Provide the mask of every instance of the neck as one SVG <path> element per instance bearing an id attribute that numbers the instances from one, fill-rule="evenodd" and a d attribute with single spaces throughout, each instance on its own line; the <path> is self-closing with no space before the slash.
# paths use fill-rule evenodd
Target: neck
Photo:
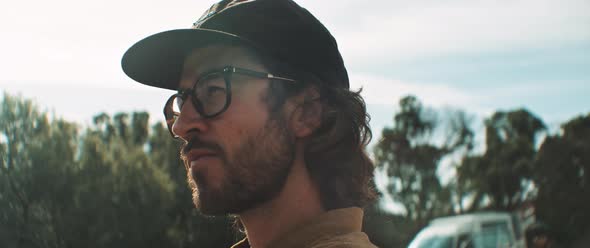
<path id="1" fill-rule="evenodd" d="M 268 246 L 270 242 L 274 240 L 300 224 L 310 220 L 325 211 L 322 206 L 318 189 L 312 180 L 306 168 L 302 154 L 296 154 L 294 163 L 288 176 L 283 189 L 277 197 L 255 208 L 242 212 L 238 216 L 245 228 L 249 244 L 253 248 L 264 248 Z"/>

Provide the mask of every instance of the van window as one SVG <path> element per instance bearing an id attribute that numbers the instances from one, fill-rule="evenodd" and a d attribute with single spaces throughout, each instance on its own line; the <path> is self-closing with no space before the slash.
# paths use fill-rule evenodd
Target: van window
<path id="1" fill-rule="evenodd" d="M 475 234 L 475 239 L 477 243 L 481 245 L 481 247 L 486 248 L 509 247 L 512 243 L 512 239 L 510 233 L 509 224 L 505 221 L 499 221 L 495 222 L 486 222 L 481 225 L 481 231 Z"/>
<path id="2" fill-rule="evenodd" d="M 473 240 L 469 234 L 461 234 L 458 238 L 456 248 L 474 248 Z"/>

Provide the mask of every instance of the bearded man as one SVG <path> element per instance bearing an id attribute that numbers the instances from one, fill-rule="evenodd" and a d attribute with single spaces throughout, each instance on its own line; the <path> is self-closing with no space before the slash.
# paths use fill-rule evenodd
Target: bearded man
<path id="1" fill-rule="evenodd" d="M 171 30 L 152 35 L 134 44 L 123 56 L 122 65 L 124 72 L 134 80 L 147 85 L 176 91 L 164 105 L 165 120 L 172 136 L 185 142 L 181 154 L 186 167 L 195 205 L 205 215 L 235 215 L 245 230 L 246 238 L 233 246 L 261 248 L 282 247 L 375 247 L 361 230 L 363 213 L 362 208 L 376 196 L 372 184 L 374 167 L 365 150 L 371 136 L 365 104 L 358 92 L 350 91 L 348 75 L 334 37 L 314 16 L 291 0 L 220 1 L 214 5 L 189 29 Z"/>

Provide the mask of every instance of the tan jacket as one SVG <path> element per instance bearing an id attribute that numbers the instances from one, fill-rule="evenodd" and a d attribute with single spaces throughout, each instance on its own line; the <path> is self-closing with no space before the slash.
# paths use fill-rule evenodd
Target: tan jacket
<path id="1" fill-rule="evenodd" d="M 363 212 L 360 208 L 353 207 L 328 211 L 314 219 L 297 227 L 280 237 L 271 242 L 267 248 L 376 248 L 376 246 L 370 242 L 367 235 L 361 231 L 362 224 Z M 250 248 L 246 238 L 232 246 L 232 248 Z"/>

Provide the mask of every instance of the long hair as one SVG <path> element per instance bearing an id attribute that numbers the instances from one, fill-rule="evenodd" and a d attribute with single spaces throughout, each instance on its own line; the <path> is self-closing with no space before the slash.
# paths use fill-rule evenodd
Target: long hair
<path id="1" fill-rule="evenodd" d="M 369 122 L 370 118 L 367 112 L 365 103 L 359 91 L 350 91 L 349 89 L 330 86 L 328 82 L 323 82 L 312 74 L 299 71 L 279 62 L 263 58 L 263 64 L 273 72 L 281 76 L 288 76 L 297 80 L 298 84 L 287 84 L 275 82 L 271 82 L 269 89 L 269 105 L 271 113 L 276 111 L 292 96 L 299 94 L 309 87 L 315 87 L 319 91 L 322 110 L 321 124 L 312 134 L 305 146 L 304 156 L 308 171 L 319 189 L 323 206 L 326 210 L 348 207 L 364 207 L 376 198 L 376 193 L 373 180 L 374 165 L 365 150 L 372 137 Z"/>

